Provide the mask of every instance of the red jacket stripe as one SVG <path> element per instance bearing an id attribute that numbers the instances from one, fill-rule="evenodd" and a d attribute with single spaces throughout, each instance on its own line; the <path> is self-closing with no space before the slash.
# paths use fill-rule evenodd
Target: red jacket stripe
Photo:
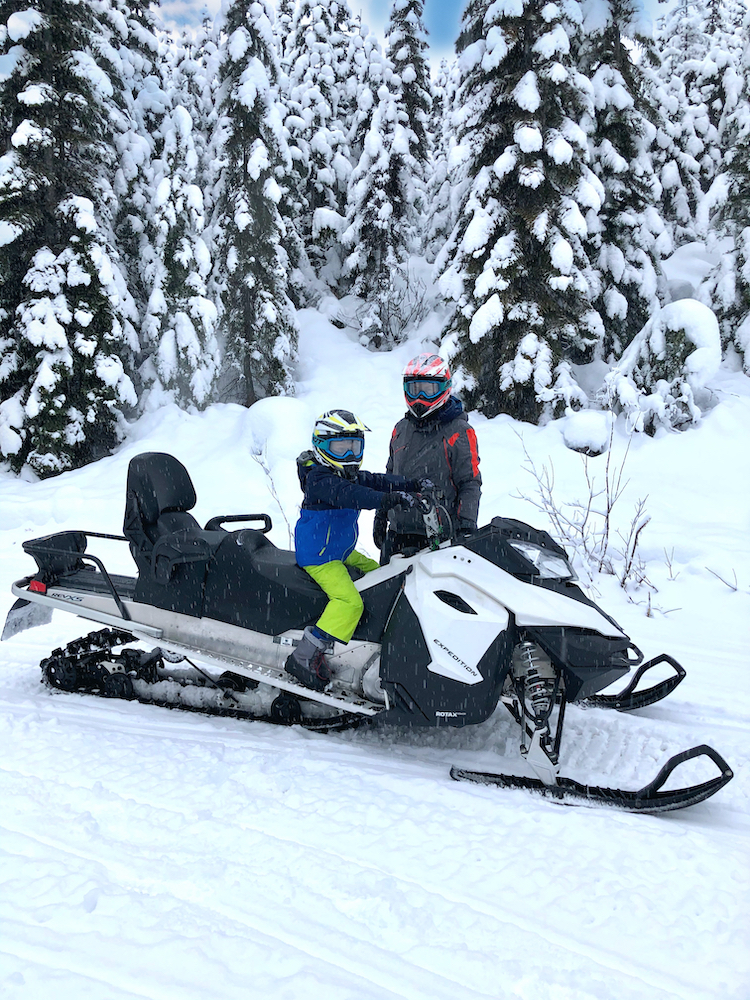
<path id="1" fill-rule="evenodd" d="M 469 443 L 472 466 L 472 472 L 474 479 L 479 475 L 479 458 L 476 434 L 473 428 L 469 426 L 466 432 Z"/>

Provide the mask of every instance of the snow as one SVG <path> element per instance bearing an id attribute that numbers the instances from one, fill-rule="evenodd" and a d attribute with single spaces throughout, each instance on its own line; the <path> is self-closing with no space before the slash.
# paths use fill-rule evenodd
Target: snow
<path id="1" fill-rule="evenodd" d="M 0 246 L 4 246 L 14 241 L 23 231 L 23 227 L 5 220 L 0 220 Z"/>
<path id="2" fill-rule="evenodd" d="M 523 76 L 514 89 L 512 95 L 519 107 L 532 113 L 538 110 L 541 102 L 536 75 L 531 69 Z"/>
<path id="3" fill-rule="evenodd" d="M 7 32 L 10 39 L 15 42 L 20 41 L 26 38 L 44 24 L 45 19 L 39 11 L 30 8 L 26 10 L 17 11 L 11 14 L 7 20 Z"/>
<path id="4" fill-rule="evenodd" d="M 720 248 L 715 252 L 709 251 L 703 243 L 696 242 L 681 245 L 662 265 L 670 283 L 670 288 L 677 286 L 681 287 L 686 286 L 686 293 L 679 297 L 692 297 L 694 292 L 709 273 L 718 260 L 720 253 Z M 731 246 L 731 240 L 725 240 L 724 244 L 727 249 Z"/>
<path id="5" fill-rule="evenodd" d="M 750 452 L 737 446 L 750 422 L 750 384 L 744 376 L 720 368 L 709 382 L 720 403 L 690 431 L 629 439 L 619 420 L 607 456 L 587 460 L 598 483 L 606 461 L 625 464 L 616 528 L 627 525 L 635 498 L 647 496 L 648 526 L 642 538 L 653 592 L 621 590 L 611 576 L 598 578 L 596 599 L 651 657 L 664 650 L 683 662 L 688 678 L 667 700 L 633 715 L 570 708 L 562 756 L 564 771 L 574 778 L 635 788 L 651 779 L 670 754 L 705 741 L 726 756 L 736 776 L 713 800 L 663 817 L 628 815 L 601 808 L 564 808 L 526 795 L 450 782 L 449 765 L 496 768 L 515 753 L 516 729 L 502 710 L 481 726 L 439 730 L 363 729 L 329 736 L 47 690 L 39 682 L 38 660 L 92 627 L 69 614 L 0 645 L 0 732 L 2 748 L 3 954 L 0 991 L 4 996 L 74 1000 L 252 1000 L 392 1000 L 716 1000 L 744 1000 L 750 987 L 747 840 L 750 812 L 747 685 Z M 132 423 L 118 452 L 92 465 L 37 483 L 0 473 L 0 617 L 11 606 L 10 582 L 32 569 L 20 542 L 63 529 L 120 532 L 128 461 L 140 451 L 169 451 L 186 464 L 197 488 L 199 522 L 217 513 L 269 512 L 274 543 L 287 548 L 300 501 L 294 458 L 306 446 L 316 414 L 335 406 L 353 408 L 369 425 L 364 467 L 383 470 L 392 426 L 403 413 L 400 372 L 409 357 L 434 345 L 418 337 L 388 353 L 370 353 L 326 319 L 338 306 L 326 299 L 299 314 L 300 354 L 295 397 L 264 399 L 252 408 L 219 404 L 191 415 L 169 405 Z M 523 454 L 552 464 L 560 498 L 583 496 L 583 457 L 570 449 L 610 443 L 605 416 L 581 411 L 540 427 L 474 414 L 484 481 L 480 521 L 502 514 L 547 527 L 541 514 L 518 494 L 534 495 Z M 126 546 L 93 538 L 89 544 L 114 572 L 133 572 Z M 361 547 L 372 555 L 369 513 L 361 517 Z"/>
<path id="6" fill-rule="evenodd" d="M 706 385 L 717 374 L 721 361 L 721 354 L 717 319 L 711 309 L 696 300 L 682 300 L 665 306 L 662 313 L 666 325 L 673 330 L 684 330 L 688 340 L 696 346 L 696 350 L 689 356 L 686 363 L 697 385 Z"/>
<path id="7" fill-rule="evenodd" d="M 24 119 L 17 127 L 11 137 L 11 141 L 14 147 L 18 148 L 29 144 L 42 143 L 47 136 L 47 132 L 39 127 L 28 119 Z"/>
<path id="8" fill-rule="evenodd" d="M 568 414 L 561 423 L 562 436 L 566 446 L 572 450 L 594 455 L 599 455 L 607 450 L 611 429 L 611 415 L 605 411 L 584 410 Z"/>

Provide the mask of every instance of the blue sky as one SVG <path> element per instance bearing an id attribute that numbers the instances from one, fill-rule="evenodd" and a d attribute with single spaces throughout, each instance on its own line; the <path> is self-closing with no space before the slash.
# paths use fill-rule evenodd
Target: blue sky
<path id="1" fill-rule="evenodd" d="M 466 0 L 424 0 L 424 19 L 433 58 L 438 59 L 452 54 Z M 211 17 L 219 10 L 222 0 L 161 0 L 160 8 L 162 19 L 168 24 L 182 24 L 199 25 L 206 10 Z M 382 36 L 387 23 L 391 0 L 348 0 L 352 12 L 361 12 L 363 21 Z M 655 21 L 675 0 L 642 0 L 645 6 Z"/>
<path id="2" fill-rule="evenodd" d="M 466 0 L 425 0 L 424 7 L 425 25 L 429 33 L 429 41 L 434 55 L 451 54 Z M 206 10 L 212 17 L 221 7 L 221 0 L 162 0 L 160 6 L 161 16 L 165 23 L 199 25 Z M 388 20 L 391 0 L 348 0 L 353 13 L 361 10 L 363 21 L 382 36 Z"/>

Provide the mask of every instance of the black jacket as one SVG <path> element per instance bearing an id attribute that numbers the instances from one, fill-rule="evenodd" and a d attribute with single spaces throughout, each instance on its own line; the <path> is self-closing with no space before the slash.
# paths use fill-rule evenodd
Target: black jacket
<path id="1" fill-rule="evenodd" d="M 431 419 L 419 420 L 409 412 L 394 426 L 386 472 L 414 479 L 429 478 L 445 496 L 447 509 L 455 523 L 459 519 L 477 524 L 481 490 L 481 478 L 476 435 L 467 418 L 460 400 L 452 397 Z M 400 534 L 425 534 L 424 524 L 420 516 L 411 511 L 391 510 L 388 514 L 390 529 Z"/>

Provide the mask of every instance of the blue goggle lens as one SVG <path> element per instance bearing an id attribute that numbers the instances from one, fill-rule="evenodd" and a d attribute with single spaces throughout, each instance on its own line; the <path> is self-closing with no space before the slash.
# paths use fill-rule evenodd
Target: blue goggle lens
<path id="1" fill-rule="evenodd" d="M 429 400 L 435 398 L 445 391 L 447 384 L 446 379 L 412 379 L 404 381 L 404 389 L 407 396 L 411 399 L 416 399 L 420 397 Z"/>
<path id="2" fill-rule="evenodd" d="M 335 459 L 339 460 L 351 457 L 357 459 L 361 458 L 363 454 L 364 442 L 363 438 L 338 438 L 324 439 L 318 442 L 318 447 Z"/>

